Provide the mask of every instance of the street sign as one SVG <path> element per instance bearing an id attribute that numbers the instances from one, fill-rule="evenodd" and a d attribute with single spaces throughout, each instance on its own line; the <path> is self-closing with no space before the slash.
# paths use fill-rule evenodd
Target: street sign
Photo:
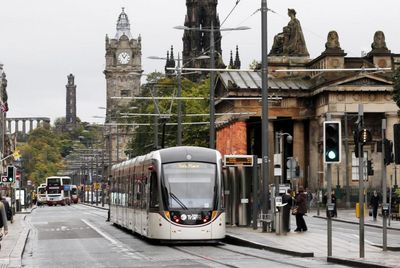
<path id="1" fill-rule="evenodd" d="M 249 167 L 253 166 L 253 155 L 226 155 L 225 154 L 224 159 L 225 166 L 249 166 Z"/>
<path id="2" fill-rule="evenodd" d="M 4 183 L 8 182 L 8 177 L 6 176 L 2 176 L 1 178 L 1 182 Z"/>

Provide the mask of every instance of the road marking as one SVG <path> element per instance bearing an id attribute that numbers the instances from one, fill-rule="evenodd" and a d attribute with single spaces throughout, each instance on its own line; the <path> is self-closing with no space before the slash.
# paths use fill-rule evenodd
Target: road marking
<path id="1" fill-rule="evenodd" d="M 137 259 L 142 259 L 149 260 L 151 259 L 147 257 L 139 252 L 130 250 L 130 249 L 126 247 L 120 242 L 114 239 L 89 222 L 87 220 L 83 219 L 81 219 L 83 222 L 91 228 L 110 242 L 117 248 L 120 252 L 125 254 L 132 258 Z"/>
<path id="2" fill-rule="evenodd" d="M 375 243 L 373 242 L 368 240 L 364 239 L 365 242 L 373 246 L 377 243 Z M 359 238 L 359 235 L 357 235 L 353 234 L 354 237 Z"/>

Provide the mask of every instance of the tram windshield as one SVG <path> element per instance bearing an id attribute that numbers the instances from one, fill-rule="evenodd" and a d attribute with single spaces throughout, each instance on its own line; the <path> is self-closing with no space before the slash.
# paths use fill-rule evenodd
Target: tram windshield
<path id="1" fill-rule="evenodd" d="M 168 203 L 170 209 L 188 209 L 192 208 L 213 209 L 213 200 L 215 195 L 216 173 L 216 165 L 214 164 L 194 162 L 178 162 L 180 163 L 163 164 L 164 185 L 167 191 Z"/>

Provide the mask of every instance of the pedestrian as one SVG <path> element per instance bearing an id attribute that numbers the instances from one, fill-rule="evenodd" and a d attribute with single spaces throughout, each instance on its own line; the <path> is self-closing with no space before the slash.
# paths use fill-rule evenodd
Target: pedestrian
<path id="1" fill-rule="evenodd" d="M 10 205 L 5 197 L 1 197 L 1 193 L 0 196 L 0 197 L 5 209 L 6 213 L 7 220 L 11 222 L 12 224 L 13 222 L 13 218 L 12 211 Z"/>
<path id="2" fill-rule="evenodd" d="M 375 191 L 374 189 L 373 194 L 370 199 L 370 209 L 372 206 L 372 212 L 373 220 L 376 221 L 377 219 L 377 213 L 380 201 L 380 199 L 376 190 Z"/>
<path id="3" fill-rule="evenodd" d="M 2 237 L 8 234 L 7 216 L 6 215 L 5 207 L 3 203 L 3 201 L 1 201 L 0 202 L 0 229 L 2 229 L 2 232 L 0 232 L 0 239 L 1 241 Z M 0 201 L 2 199 L 0 193 Z"/>
<path id="4" fill-rule="evenodd" d="M 283 218 L 283 228 L 284 232 L 290 232 L 290 215 L 291 209 L 293 204 L 292 191 L 291 189 L 288 189 L 286 194 L 285 192 L 282 197 L 282 203 L 285 204 L 287 204 L 282 208 Z"/>
<path id="5" fill-rule="evenodd" d="M 293 231 L 298 232 L 304 232 L 308 230 L 304 218 L 304 216 L 307 212 L 307 197 L 302 186 L 299 186 L 298 195 L 297 193 L 296 200 L 297 212 L 295 215 L 297 228 Z"/>

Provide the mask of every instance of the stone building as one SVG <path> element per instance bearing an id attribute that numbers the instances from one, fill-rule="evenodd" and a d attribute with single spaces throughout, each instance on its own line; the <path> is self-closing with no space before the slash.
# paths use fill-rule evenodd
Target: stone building
<path id="1" fill-rule="evenodd" d="M 128 17 L 123 8 L 118 18 L 115 37 L 110 39 L 107 35 L 105 42 L 106 56 L 105 54 L 106 66 L 104 72 L 106 80 L 106 99 L 107 103 L 106 112 L 106 121 L 109 125 L 108 134 L 109 134 L 111 149 L 111 158 L 113 163 L 127 159 L 125 153 L 125 149 L 131 134 L 126 127 L 118 127 L 117 123 L 119 118 L 120 109 L 129 103 L 131 97 L 139 95 L 140 89 L 140 81 L 142 72 L 141 57 L 141 39 L 140 34 L 137 39 L 133 38 L 130 29 L 130 23 Z"/>
<path id="2" fill-rule="evenodd" d="M 193 68 L 210 68 L 210 59 L 203 59 L 199 60 L 198 57 L 210 54 L 209 53 L 210 47 L 210 31 L 212 24 L 214 29 L 220 29 L 220 23 L 217 11 L 218 0 L 186 0 L 187 12 L 185 19 L 184 26 L 192 29 L 185 30 L 182 40 L 183 40 L 183 66 Z M 226 68 L 222 60 L 222 54 L 221 43 L 222 37 L 219 30 L 215 30 L 214 33 L 215 60 L 217 68 Z M 209 31 L 192 30 L 194 29 L 206 29 Z M 192 76 L 191 79 L 195 80 L 200 77 Z"/>
<path id="3" fill-rule="evenodd" d="M 379 31 L 375 33 L 369 54 L 359 57 L 349 57 L 340 46 L 338 33 L 332 30 L 328 35 L 324 50 L 318 57 L 310 59 L 299 21 L 295 17 L 295 10 L 289 10 L 290 21 L 283 31 L 275 36 L 273 45 L 268 56 L 269 129 L 268 142 L 269 140 L 270 178 L 274 178 L 274 162 L 275 136 L 277 132 L 288 133 L 293 137 L 293 144 L 284 143 L 284 158 L 293 157 L 299 162 L 301 173 L 298 183 L 313 190 L 326 187 L 325 168 L 322 155 L 323 147 L 323 123 L 329 113 L 333 120 L 342 122 L 342 162 L 333 166 L 332 180 L 334 186 L 354 188 L 358 188 L 358 162 L 355 158 L 353 132 L 357 118 L 359 104 L 363 104 L 365 125 L 372 133 L 372 141 L 364 145 L 364 156 L 373 161 L 374 175 L 368 177 L 366 185 L 369 189 L 381 187 L 381 169 L 387 168 L 387 185 L 390 185 L 390 178 L 394 173 L 393 165 L 383 167 L 381 161 L 382 157 L 381 132 L 382 118 L 387 120 L 387 138 L 393 141 L 393 124 L 399 123 L 398 108 L 392 98 L 393 86 L 392 73 L 400 64 L 400 54 L 392 53 L 386 45 L 383 32 Z M 261 156 L 261 71 L 253 72 L 221 72 L 218 77 L 216 97 L 228 97 L 232 99 L 216 101 L 216 113 L 239 112 L 253 112 L 253 115 L 243 116 L 221 116 L 216 120 L 223 123 L 217 126 L 217 149 L 223 154 L 248 154 Z M 389 68 L 373 71 L 365 71 L 369 68 Z M 239 200 L 250 193 L 240 193 Z M 252 185 L 246 185 L 246 191 L 250 191 Z M 245 171 L 241 171 L 243 176 L 247 176 Z M 289 182 L 286 177 L 283 182 Z M 237 184 L 241 183 L 239 178 Z"/>

